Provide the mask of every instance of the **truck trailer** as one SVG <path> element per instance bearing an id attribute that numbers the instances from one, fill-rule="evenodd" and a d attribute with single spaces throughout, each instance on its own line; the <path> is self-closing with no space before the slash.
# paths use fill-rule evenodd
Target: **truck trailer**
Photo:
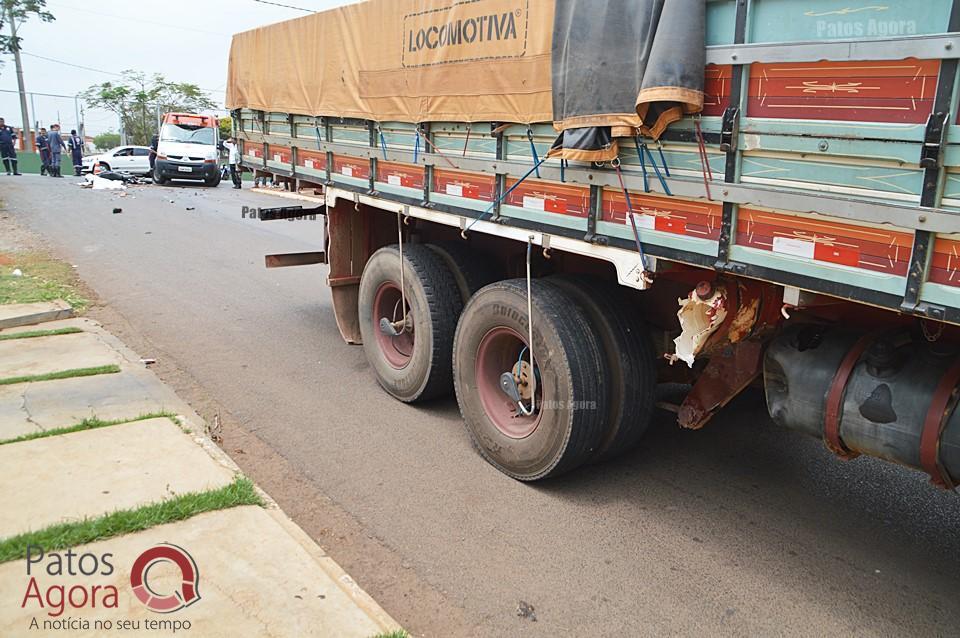
<path id="1" fill-rule="evenodd" d="M 636 446 L 659 408 L 671 411 L 682 428 L 698 429 L 745 388 L 762 386 L 772 421 L 821 439 L 841 460 L 867 454 L 926 472 L 939 488 L 954 489 L 960 479 L 960 132 L 957 90 L 960 10 L 953 0 L 901 0 L 872 4 L 819 0 L 373 0 L 235 34 L 231 47 L 227 99 L 248 171 L 316 204 L 262 209 L 261 220 L 323 214 L 326 244 L 314 252 L 266 256 L 267 267 L 326 263 L 338 330 L 349 344 L 361 344 L 380 386 L 402 402 L 422 402 L 454 393 L 478 453 L 501 471 L 523 482 L 543 479 L 624 453 Z M 666 384 L 689 389 L 673 400 L 656 390 Z"/>

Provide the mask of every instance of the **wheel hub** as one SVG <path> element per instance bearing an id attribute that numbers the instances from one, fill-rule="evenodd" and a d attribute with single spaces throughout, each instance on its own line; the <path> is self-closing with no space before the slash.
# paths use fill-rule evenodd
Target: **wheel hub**
<path id="1" fill-rule="evenodd" d="M 533 397 L 532 375 L 536 373 L 528 360 L 523 360 L 521 356 L 526 350 L 523 338 L 519 333 L 509 327 L 499 327 L 489 331 L 479 342 L 476 360 L 476 379 L 477 389 L 487 417 L 499 431 L 510 438 L 521 439 L 530 435 L 538 428 L 541 418 L 541 407 L 543 391 L 539 383 L 536 389 L 536 411 L 531 415 L 522 414 L 519 404 L 529 405 Z"/>
<path id="2" fill-rule="evenodd" d="M 409 307 L 403 308 L 402 296 L 398 285 L 393 282 L 384 282 L 377 291 L 372 308 L 372 320 L 377 327 L 374 334 L 378 346 L 384 358 L 392 368 L 401 369 L 408 365 L 413 355 L 415 341 L 414 324 Z"/>
<path id="3" fill-rule="evenodd" d="M 512 373 L 517 389 L 519 397 L 525 401 L 529 401 L 532 395 L 533 387 L 530 381 L 531 375 L 530 376 L 531 369 L 529 361 L 525 360 L 521 360 L 516 363 L 513 368 Z"/>

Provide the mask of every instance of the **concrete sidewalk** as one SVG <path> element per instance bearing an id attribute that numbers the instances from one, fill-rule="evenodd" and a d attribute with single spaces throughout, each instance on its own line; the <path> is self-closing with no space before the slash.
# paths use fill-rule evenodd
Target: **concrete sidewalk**
<path id="1" fill-rule="evenodd" d="M 400 626 L 264 494 L 265 507 L 249 505 L 216 510 L 125 535 L 113 536 L 72 549 L 72 566 L 66 549 L 32 549 L 33 564 L 22 558 L 0 564 L 0 636 L 139 634 L 170 634 L 171 628 L 197 636 L 353 636 L 365 638 L 398 630 Z M 237 466 L 205 435 L 202 420 L 140 362 L 140 358 L 91 320 L 69 319 L 0 330 L 0 336 L 36 330 L 79 328 L 79 333 L 0 340 L 0 541 L 60 524 L 74 523 L 230 485 L 239 474 Z M 107 365 L 118 365 L 120 372 L 2 385 L 4 379 Z M 46 435 L 50 430 L 74 426 L 84 419 L 100 419 L 95 428 Z M 8 305 L 2 314 L 18 325 L 16 309 Z M 167 614 L 151 610 L 164 605 L 183 606 Z M 44 316 L 45 309 L 30 305 L 23 313 Z M 47 317 L 59 317 L 63 309 L 50 308 Z M 3 443 L 25 435 L 30 439 Z"/>

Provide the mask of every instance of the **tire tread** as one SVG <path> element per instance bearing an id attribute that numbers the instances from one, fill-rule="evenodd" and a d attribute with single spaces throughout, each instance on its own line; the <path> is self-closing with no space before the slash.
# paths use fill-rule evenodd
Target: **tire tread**
<path id="1" fill-rule="evenodd" d="M 586 315 L 566 292 L 555 286 L 546 285 L 541 281 L 535 279 L 532 283 L 534 303 L 537 311 L 548 318 L 552 329 L 566 353 L 571 383 L 577 391 L 575 401 L 603 403 L 602 380 L 606 364 L 601 353 L 601 348 L 592 332 Z M 604 420 L 600 410 L 577 410 L 566 443 L 552 463 L 533 475 L 520 475 L 500 465 L 488 454 L 469 427 L 467 428 L 473 444 L 486 460 L 506 474 L 519 480 L 531 481 L 554 477 L 575 469 L 591 458 L 603 434 Z M 487 290 L 502 290 L 517 296 L 525 309 L 527 290 L 524 278 L 497 282 L 482 289 L 465 307 L 463 317 L 467 317 L 473 307 L 483 302 L 483 292 Z M 460 383 L 455 385 L 462 414 L 464 405 L 460 392 Z"/>

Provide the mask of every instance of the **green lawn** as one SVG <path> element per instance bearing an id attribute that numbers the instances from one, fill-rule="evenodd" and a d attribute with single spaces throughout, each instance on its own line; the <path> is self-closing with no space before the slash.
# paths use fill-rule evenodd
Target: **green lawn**
<path id="1" fill-rule="evenodd" d="M 27 303 L 50 301 L 62 299 L 71 305 L 77 313 L 81 312 L 89 303 L 80 291 L 79 280 L 73 268 L 68 264 L 55 260 L 40 252 L 6 253 L 0 252 L 0 304 Z M 22 272 L 21 276 L 14 276 L 13 272 L 18 269 Z"/>
<path id="2" fill-rule="evenodd" d="M 63 379 L 76 377 L 91 376 L 102 374 L 111 374 L 120 372 L 120 366 L 113 364 L 109 365 L 87 368 L 79 368 L 34 375 L 26 375 L 14 377 L 0 378 L 0 386 L 6 385 Z"/>
<path id="3" fill-rule="evenodd" d="M 264 505 L 251 480 L 240 476 L 230 484 L 220 489 L 182 494 L 173 498 L 132 509 L 116 511 L 99 517 L 55 525 L 39 530 L 0 540 L 0 563 L 25 558 L 27 545 L 42 546 L 46 552 L 82 545 L 100 540 L 147 529 L 155 526 L 186 519 L 201 513 L 244 505 Z"/>
<path id="4" fill-rule="evenodd" d="M 111 426 L 157 418 L 168 418 L 180 425 L 179 421 L 173 414 L 165 412 L 147 413 L 131 419 L 104 420 L 94 417 L 87 418 L 73 425 L 34 432 L 13 438 L 0 441 L 0 445 L 4 445 L 75 432 Z"/>
<path id="5" fill-rule="evenodd" d="M 80 333 L 82 330 L 77 327 L 63 327 L 65 328 L 26 331 L 7 334 L 0 334 L 0 341 L 32 338 Z"/>

